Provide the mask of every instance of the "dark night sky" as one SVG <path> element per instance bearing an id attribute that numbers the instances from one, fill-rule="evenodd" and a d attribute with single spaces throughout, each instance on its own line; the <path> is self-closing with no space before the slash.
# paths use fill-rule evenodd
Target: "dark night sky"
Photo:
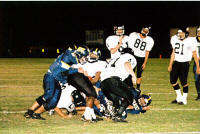
<path id="1" fill-rule="evenodd" d="M 0 2 L 0 27 L 3 41 L 1 41 L 0 47 L 6 50 L 9 48 L 17 55 L 30 46 L 46 45 L 49 46 L 62 46 L 66 44 L 66 42 L 80 43 L 84 42 L 85 37 L 84 32 L 85 30 L 94 29 L 100 29 L 104 30 L 105 38 L 109 35 L 113 34 L 113 25 L 120 24 L 125 24 L 125 29 L 127 34 L 134 31 L 140 31 L 143 25 L 144 26 L 152 25 L 151 35 L 155 41 L 155 45 L 151 53 L 151 57 L 157 57 L 160 53 L 164 55 L 164 57 L 169 57 L 170 51 L 171 51 L 169 41 L 169 29 L 172 27 L 178 27 L 182 25 L 192 26 L 196 26 L 200 24 L 200 19 L 199 15 L 200 11 L 200 2 L 172 2 L 168 1 L 164 2 L 163 1 L 157 2 L 143 1 L 113 2 L 104 1 L 96 2 L 74 2 L 64 1 L 56 2 L 38 1 L 32 2 L 28 1 L 18 2 Z"/>

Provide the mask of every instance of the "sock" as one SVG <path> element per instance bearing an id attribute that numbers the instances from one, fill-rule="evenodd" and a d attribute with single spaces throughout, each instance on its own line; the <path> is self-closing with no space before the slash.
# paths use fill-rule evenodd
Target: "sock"
<path id="1" fill-rule="evenodd" d="M 181 101 L 179 100 L 183 97 L 182 96 L 180 89 L 176 90 L 175 91 L 177 95 L 177 96 L 176 100 L 179 101 Z"/>
<path id="2" fill-rule="evenodd" d="M 183 99 L 187 99 L 188 93 L 183 93 Z"/>
<path id="3" fill-rule="evenodd" d="M 93 119 L 96 119 L 96 114 L 95 116 L 94 109 L 92 108 L 90 108 L 90 112 L 91 114 Z"/>
<path id="4" fill-rule="evenodd" d="M 185 104 L 187 104 L 187 99 L 188 93 L 183 93 L 182 103 L 183 102 Z"/>
<path id="5" fill-rule="evenodd" d="M 91 108 L 90 107 L 86 107 L 84 114 L 83 114 L 86 120 L 91 120 L 92 116 L 91 118 Z"/>

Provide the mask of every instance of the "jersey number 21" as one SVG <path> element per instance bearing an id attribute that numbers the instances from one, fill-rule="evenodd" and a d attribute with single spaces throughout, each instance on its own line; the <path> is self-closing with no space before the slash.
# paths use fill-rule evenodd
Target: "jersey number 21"
<path id="1" fill-rule="evenodd" d="M 183 55 L 183 48 L 184 44 L 176 43 L 175 46 L 175 52 L 176 54 L 180 54 Z"/>

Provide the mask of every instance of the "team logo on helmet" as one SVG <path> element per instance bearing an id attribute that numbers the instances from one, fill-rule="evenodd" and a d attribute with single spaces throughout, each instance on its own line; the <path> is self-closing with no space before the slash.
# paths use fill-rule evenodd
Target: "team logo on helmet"
<path id="1" fill-rule="evenodd" d="M 81 94 L 80 91 L 76 90 L 74 90 L 71 94 L 72 97 L 74 101 L 73 101 L 76 107 L 77 106 L 78 106 L 82 104 L 83 102 L 84 104 L 85 99 L 84 98 Z"/>
<path id="2" fill-rule="evenodd" d="M 75 53 L 78 59 L 82 58 L 83 56 L 86 57 L 89 55 L 89 51 L 87 47 L 79 47 L 75 50 L 74 54 Z"/>
<path id="3" fill-rule="evenodd" d="M 150 95 L 148 95 L 142 94 L 141 97 L 143 97 L 146 104 L 145 105 L 145 106 L 149 106 L 151 103 L 152 99 Z"/>

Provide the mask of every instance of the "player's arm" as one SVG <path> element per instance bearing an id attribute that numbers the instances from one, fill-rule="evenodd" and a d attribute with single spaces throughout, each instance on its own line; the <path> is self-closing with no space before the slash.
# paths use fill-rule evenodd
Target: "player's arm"
<path id="1" fill-rule="evenodd" d="M 141 110 L 146 110 L 144 111 L 150 110 L 150 106 L 146 106 L 141 108 L 143 109 Z"/>
<path id="2" fill-rule="evenodd" d="M 145 69 L 148 59 L 149 55 L 149 51 L 146 51 L 145 54 L 145 59 L 143 64 L 142 67 L 143 71 Z"/>
<path id="3" fill-rule="evenodd" d="M 126 70 L 132 77 L 132 81 L 133 85 L 136 85 L 136 77 L 130 62 L 125 62 L 124 65 Z"/>
<path id="4" fill-rule="evenodd" d="M 174 61 L 175 55 L 175 51 L 174 48 L 171 54 L 170 61 L 168 68 L 168 71 L 171 72 L 173 63 Z"/>
<path id="5" fill-rule="evenodd" d="M 125 36 L 120 36 L 118 44 L 116 47 L 110 49 L 111 54 L 113 54 L 118 51 L 118 50 L 121 46 L 122 44 L 122 40 L 124 37 Z"/>
<path id="6" fill-rule="evenodd" d="M 62 65 L 62 67 L 66 69 L 67 70 L 62 73 L 67 76 L 68 75 L 73 74 L 79 72 L 80 73 L 84 73 L 84 71 L 82 67 L 75 68 L 67 63 L 63 61 L 61 61 Z"/>
<path id="7" fill-rule="evenodd" d="M 96 72 L 95 77 L 94 78 L 90 80 L 93 85 L 97 83 L 100 79 L 100 76 L 101 72 Z"/>
<path id="8" fill-rule="evenodd" d="M 63 118 L 64 118 L 68 119 L 72 117 L 72 115 L 70 114 L 68 115 L 62 112 L 63 111 L 59 108 L 58 107 L 54 108 L 54 109 L 57 114 Z"/>
<path id="9" fill-rule="evenodd" d="M 196 73 L 199 74 L 200 74 L 199 65 L 199 61 L 198 60 L 196 51 L 194 51 L 192 52 L 194 60 L 196 64 L 197 69 L 196 67 Z"/>

